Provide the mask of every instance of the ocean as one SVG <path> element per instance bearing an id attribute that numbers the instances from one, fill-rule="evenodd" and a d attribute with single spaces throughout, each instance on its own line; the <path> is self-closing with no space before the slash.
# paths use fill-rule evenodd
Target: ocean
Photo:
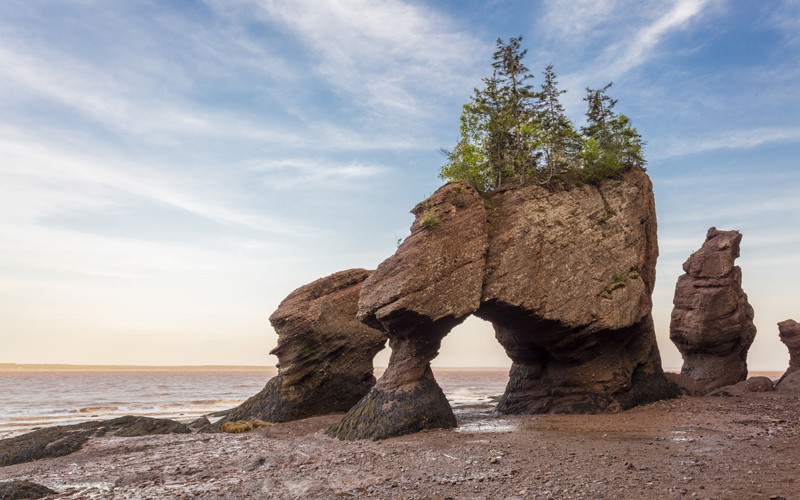
<path id="1" fill-rule="evenodd" d="M 159 370 L 0 370 L 0 439 L 10 437 L 39 428 L 128 415 L 137 415 L 173 419 L 188 422 L 200 416 L 234 407 L 261 390 L 268 380 L 278 372 L 274 369 L 252 370 L 230 369 L 200 370 L 163 369 Z M 490 405 L 492 398 L 503 394 L 508 377 L 508 369 L 434 369 L 435 376 L 454 409 L 470 405 L 481 404 Z M 380 376 L 382 370 L 376 370 L 376 377 Z"/>

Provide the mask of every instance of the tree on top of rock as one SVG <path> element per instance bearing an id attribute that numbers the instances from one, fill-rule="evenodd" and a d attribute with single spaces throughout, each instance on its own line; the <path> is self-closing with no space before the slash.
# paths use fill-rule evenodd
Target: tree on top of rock
<path id="1" fill-rule="evenodd" d="M 587 89 L 587 124 L 578 132 L 567 116 L 558 98 L 567 91 L 558 89 L 557 79 L 552 64 L 545 67 L 542 87 L 536 92 L 528 81 L 534 77 L 522 61 L 527 51 L 520 48 L 521 36 L 505 42 L 498 38 L 493 58 L 491 77 L 483 78 L 484 88 L 476 88 L 470 101 L 462 107 L 458 142 L 452 150 L 442 150 L 448 159 L 440 171 L 440 177 L 446 181 L 464 180 L 482 191 L 495 189 L 513 180 L 521 184 L 532 181 L 544 184 L 586 182 L 597 182 L 606 178 L 619 176 L 623 171 L 633 168 L 643 168 L 642 139 L 627 116 L 613 112 L 616 102 L 606 94 L 610 84 L 598 90 Z"/>

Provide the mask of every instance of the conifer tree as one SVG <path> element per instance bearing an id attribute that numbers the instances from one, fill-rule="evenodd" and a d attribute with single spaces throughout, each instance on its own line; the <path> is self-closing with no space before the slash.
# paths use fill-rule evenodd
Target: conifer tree
<path id="1" fill-rule="evenodd" d="M 544 79 L 537 97 L 537 101 L 535 105 L 536 119 L 540 135 L 539 143 L 543 158 L 542 172 L 544 176 L 544 182 L 548 182 L 553 176 L 576 168 L 576 160 L 582 145 L 582 140 L 571 121 L 566 115 L 563 107 L 558 98 L 567 91 L 558 89 L 557 78 L 553 69 L 553 64 L 546 66 L 543 73 Z"/>

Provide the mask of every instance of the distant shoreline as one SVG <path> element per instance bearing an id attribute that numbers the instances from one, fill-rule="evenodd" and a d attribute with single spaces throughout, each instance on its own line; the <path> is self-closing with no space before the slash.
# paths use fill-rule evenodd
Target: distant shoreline
<path id="1" fill-rule="evenodd" d="M 32 364 L 0 363 L 0 371 L 273 371 L 277 368 L 273 366 L 239 365 L 179 365 L 175 366 L 149 365 L 90 365 L 68 364 Z"/>

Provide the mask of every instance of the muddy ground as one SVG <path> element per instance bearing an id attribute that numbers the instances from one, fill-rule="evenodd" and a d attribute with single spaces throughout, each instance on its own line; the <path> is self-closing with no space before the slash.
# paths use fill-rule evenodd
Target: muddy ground
<path id="1" fill-rule="evenodd" d="M 319 432 L 341 416 L 328 416 L 277 425 L 243 434 L 201 434 L 124 438 L 93 438 L 80 452 L 64 457 L 0 468 L 0 480 L 29 479 L 60 492 L 48 498 L 349 498 L 557 498 L 561 499 L 678 498 L 749 499 L 800 498 L 800 397 L 776 393 L 759 393 L 746 396 L 687 398 L 655 403 L 614 415 L 585 415 L 493 416 L 488 406 L 457 409 L 460 429 L 431 431 L 382 441 L 341 442 Z"/>

